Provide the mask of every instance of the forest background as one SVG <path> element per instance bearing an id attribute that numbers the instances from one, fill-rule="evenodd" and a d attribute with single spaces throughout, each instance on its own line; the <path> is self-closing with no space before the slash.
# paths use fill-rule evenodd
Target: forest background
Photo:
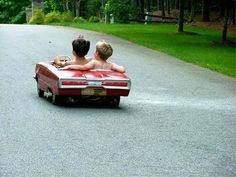
<path id="1" fill-rule="evenodd" d="M 103 32 L 114 35 L 156 50 L 162 51 L 185 61 L 193 63 L 230 76 L 236 77 L 236 46 L 235 9 L 236 0 L 43 0 L 34 0 L 33 4 L 31 0 L 0 0 L 0 23 L 15 24 L 22 24 L 26 23 L 35 24 L 50 24 L 65 25 L 92 30 Z M 30 9 L 35 2 L 43 5 L 42 9 Z M 26 17 L 27 8 L 31 10 L 33 14 L 32 18 L 28 19 Z M 114 22 L 114 25 L 109 24 Z"/>
<path id="2" fill-rule="evenodd" d="M 227 27 L 235 27 L 235 18 L 236 0 L 33 0 L 37 2 L 44 2 L 43 14 L 47 14 L 51 12 L 71 12 L 72 16 L 83 19 L 94 19 L 94 21 L 102 21 L 109 20 L 111 13 L 115 18 L 115 23 L 129 23 L 132 21 L 141 21 L 145 20 L 145 13 L 147 12 L 152 15 L 158 15 L 165 18 L 161 18 L 168 22 L 171 18 L 178 18 L 179 28 L 179 32 L 183 31 L 183 26 L 184 22 L 213 22 L 222 24 L 222 29 L 226 33 L 221 35 L 223 39 L 226 39 L 227 31 Z M 32 7 L 32 0 L 0 0 L 0 23 L 26 23 L 26 8 Z M 155 17 L 148 16 L 153 20 Z"/>

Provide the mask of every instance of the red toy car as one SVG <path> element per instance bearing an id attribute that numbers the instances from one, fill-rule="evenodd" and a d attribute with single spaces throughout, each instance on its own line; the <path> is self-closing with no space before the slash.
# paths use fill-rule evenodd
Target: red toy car
<path id="1" fill-rule="evenodd" d="M 59 104 L 63 102 L 69 98 L 78 99 L 103 99 L 108 101 L 110 105 L 114 107 L 118 107 L 120 102 L 120 96 L 128 96 L 130 91 L 131 85 L 131 81 L 126 75 L 121 73 L 108 70 L 92 70 L 88 71 L 70 70 L 62 70 L 54 65 L 52 61 L 42 62 L 36 64 L 35 71 L 35 78 L 37 82 L 37 88 L 39 97 L 43 97 L 45 93 L 51 96 L 52 104 Z"/>

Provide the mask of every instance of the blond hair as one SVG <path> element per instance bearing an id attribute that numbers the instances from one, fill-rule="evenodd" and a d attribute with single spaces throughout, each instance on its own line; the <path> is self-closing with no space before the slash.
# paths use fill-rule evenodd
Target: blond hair
<path id="1" fill-rule="evenodd" d="M 96 51 L 100 57 L 101 59 L 106 60 L 113 54 L 113 49 L 110 44 L 109 44 L 104 41 L 98 41 L 96 45 Z"/>

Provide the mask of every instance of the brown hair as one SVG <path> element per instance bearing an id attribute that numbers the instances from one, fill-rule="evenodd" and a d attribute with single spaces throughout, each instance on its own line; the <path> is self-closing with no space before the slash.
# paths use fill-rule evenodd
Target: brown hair
<path id="1" fill-rule="evenodd" d="M 98 41 L 96 45 L 96 50 L 101 59 L 106 60 L 113 54 L 113 49 L 110 44 L 109 44 L 104 41 Z"/>
<path id="2" fill-rule="evenodd" d="M 83 57 L 88 53 L 90 46 L 90 41 L 85 40 L 83 37 L 79 36 L 77 39 L 73 40 L 72 45 L 73 50 L 79 57 Z"/>

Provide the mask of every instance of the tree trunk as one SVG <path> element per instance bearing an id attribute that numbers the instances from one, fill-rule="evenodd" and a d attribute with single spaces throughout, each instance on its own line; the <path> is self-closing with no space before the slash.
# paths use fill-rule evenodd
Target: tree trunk
<path id="1" fill-rule="evenodd" d="M 232 9 L 233 7 L 232 14 L 233 12 L 232 17 L 232 21 L 234 26 L 235 24 L 236 19 L 234 18 L 236 18 L 235 15 L 236 11 L 235 13 L 236 9 L 236 0 L 233 0 L 233 2 Z"/>
<path id="2" fill-rule="evenodd" d="M 151 7 L 157 7 L 157 0 L 152 0 L 151 3 Z"/>
<path id="3" fill-rule="evenodd" d="M 151 9 L 150 0 L 147 0 L 147 12 L 151 12 Z"/>
<path id="4" fill-rule="evenodd" d="M 170 0 L 166 0 L 167 4 L 167 13 L 170 14 Z"/>
<path id="5" fill-rule="evenodd" d="M 144 0 L 140 0 L 140 5 L 141 15 L 142 13 L 141 17 L 142 19 L 146 18 L 144 16 Z"/>
<path id="6" fill-rule="evenodd" d="M 71 7 L 73 15 L 76 17 L 75 6 L 75 0 L 72 0 L 71 3 Z"/>
<path id="7" fill-rule="evenodd" d="M 104 8 L 104 2 L 105 4 L 104 0 L 101 0 L 101 7 Z"/>
<path id="8" fill-rule="evenodd" d="M 66 8 L 68 12 L 69 10 L 69 2 L 66 2 Z"/>
<path id="9" fill-rule="evenodd" d="M 223 18 L 224 14 L 224 8 L 225 10 L 224 5 L 224 0 L 220 0 L 220 13 Z"/>
<path id="10" fill-rule="evenodd" d="M 227 35 L 228 23 L 229 15 L 230 5 L 229 0 L 225 0 L 224 7 L 225 5 L 225 8 L 224 13 L 225 11 L 224 18 L 224 22 L 222 34 L 222 40 L 223 42 L 227 41 Z"/>
<path id="11" fill-rule="evenodd" d="M 66 5 L 65 1 L 62 2 L 63 10 L 64 11 L 66 11 Z"/>
<path id="12" fill-rule="evenodd" d="M 189 0 L 187 3 L 187 8 L 189 15 L 191 13 L 192 1 L 193 0 Z"/>
<path id="13" fill-rule="evenodd" d="M 179 1 L 181 0 L 175 0 L 176 4 L 176 9 L 179 9 Z"/>
<path id="14" fill-rule="evenodd" d="M 82 0 L 75 0 L 75 6 L 76 10 L 75 8 L 76 16 L 80 16 L 80 5 Z"/>
<path id="15" fill-rule="evenodd" d="M 161 1 L 163 0 L 157 0 L 158 8 L 158 10 L 161 10 L 162 9 L 161 5 Z"/>
<path id="16" fill-rule="evenodd" d="M 191 0 L 191 9 L 189 21 L 192 22 L 195 14 L 195 10 L 196 0 Z"/>
<path id="17" fill-rule="evenodd" d="M 209 22 L 210 20 L 210 0 L 202 0 L 202 20 L 205 22 Z"/>
<path id="18" fill-rule="evenodd" d="M 161 0 L 161 4 L 162 8 L 161 11 L 162 9 L 162 16 L 165 16 L 165 9 L 164 0 Z"/>
<path id="19" fill-rule="evenodd" d="M 184 23 L 183 25 L 184 21 L 184 0 L 179 0 L 179 16 L 178 23 L 179 27 L 178 28 L 178 32 L 184 32 L 183 27 L 184 29 Z"/>
<path id="20" fill-rule="evenodd" d="M 68 0 L 64 0 L 62 1 L 63 5 L 63 10 L 65 11 L 69 11 L 69 1 Z"/>

